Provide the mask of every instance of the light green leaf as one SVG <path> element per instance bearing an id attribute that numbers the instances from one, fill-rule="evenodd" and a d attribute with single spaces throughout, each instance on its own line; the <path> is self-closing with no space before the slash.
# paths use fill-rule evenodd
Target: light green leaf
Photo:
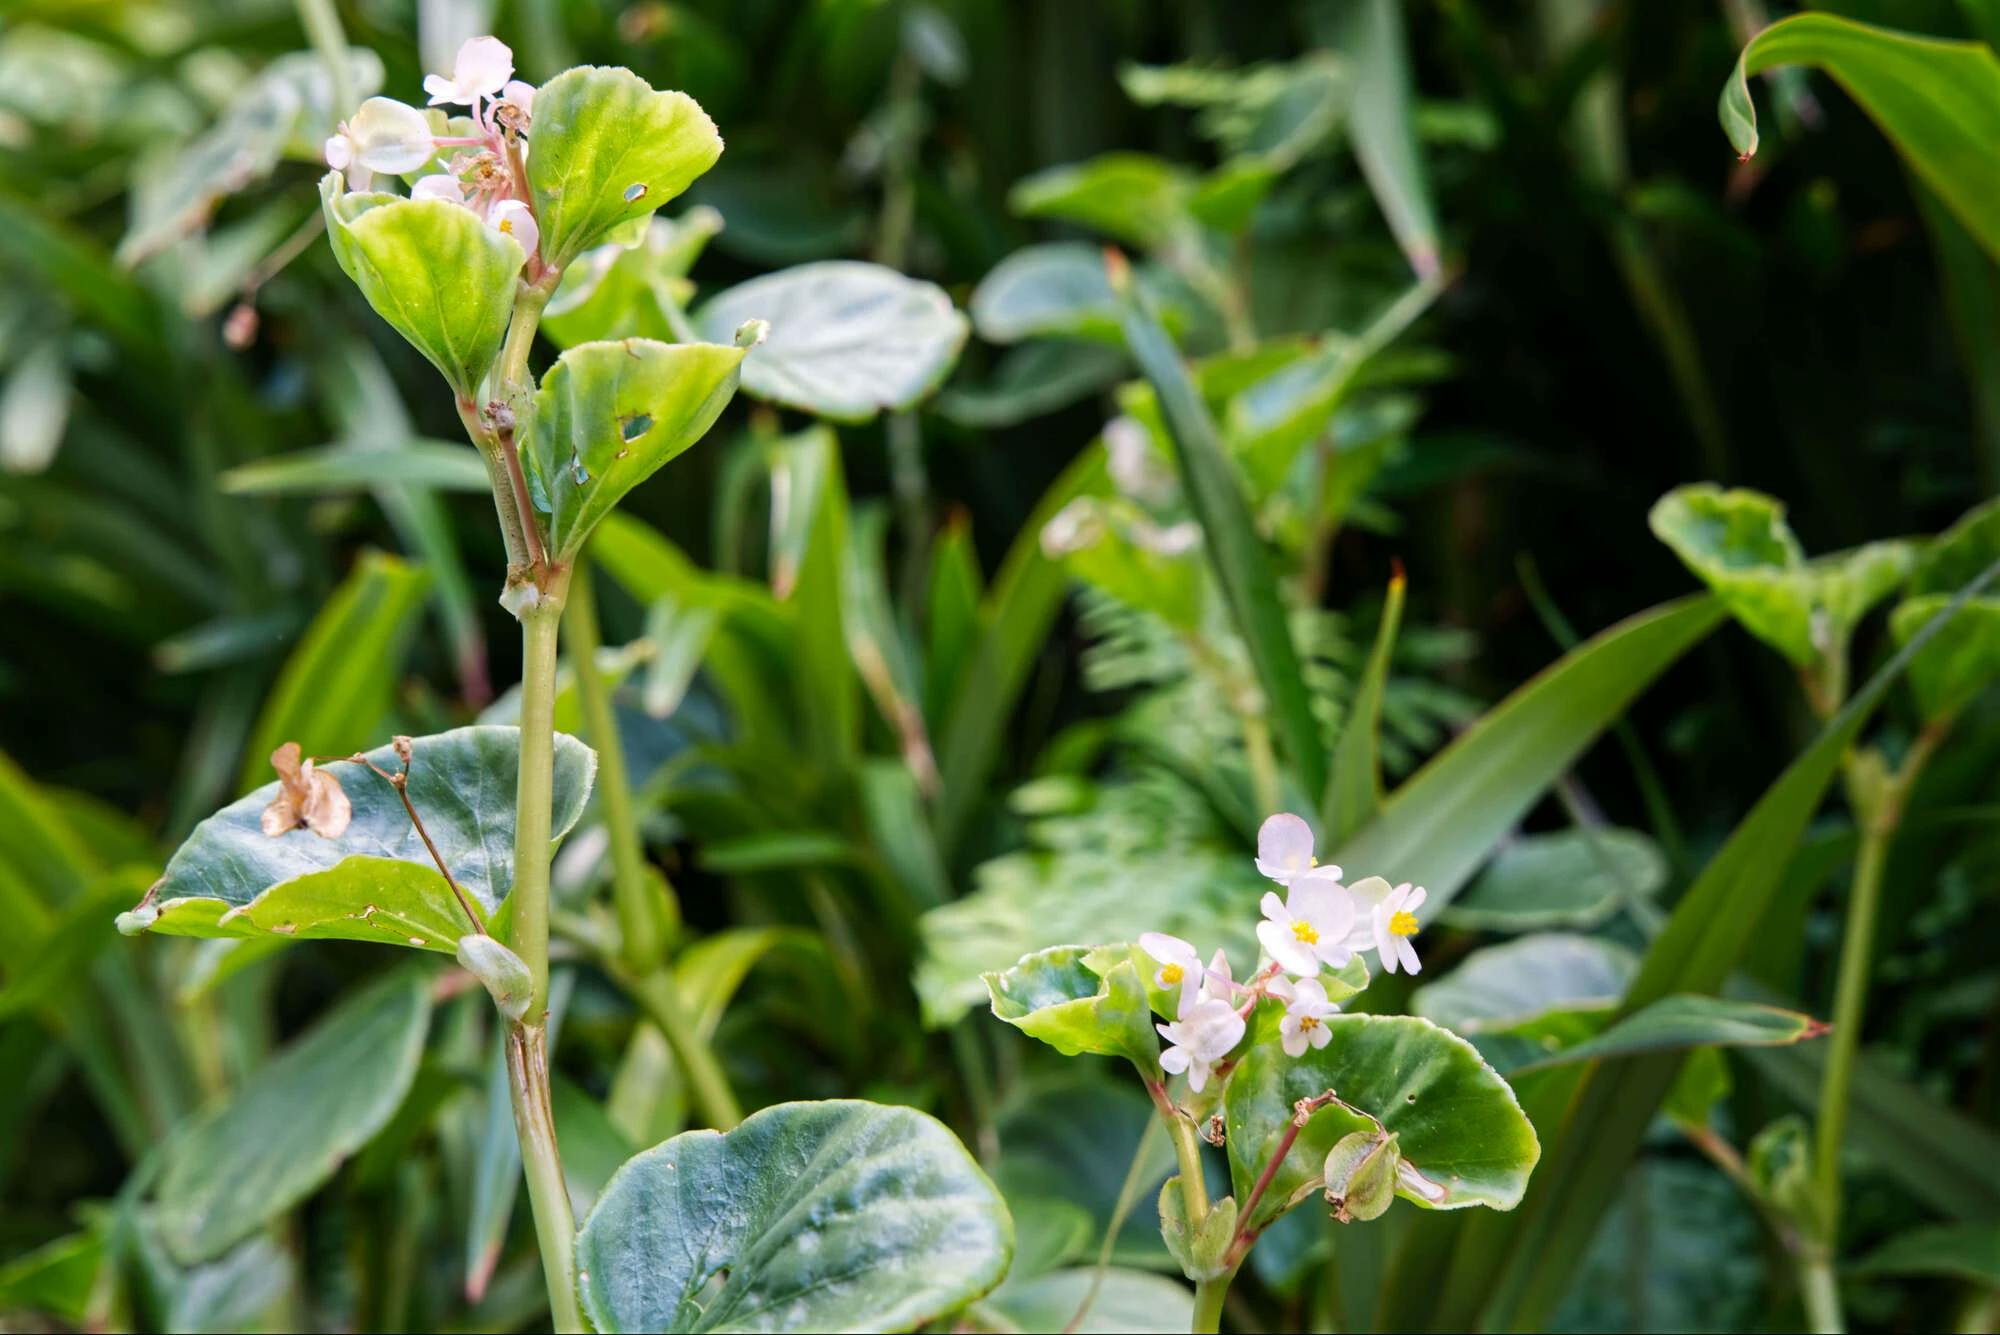
<path id="1" fill-rule="evenodd" d="M 968 322 L 941 289 L 876 263 L 825 261 L 771 273 L 723 291 L 693 316 L 696 327 L 706 339 L 725 344 L 744 323 L 759 318 L 771 326 L 768 338 L 751 351 L 743 367 L 744 389 L 755 396 L 842 422 L 867 421 L 879 412 L 908 409 L 938 385 L 953 367 L 968 333 Z"/>
<path id="2" fill-rule="evenodd" d="M 1438 230 L 1430 185 L 1415 131 L 1415 97 L 1400 0 L 1358 0 L 1344 8 L 1340 47 L 1350 75 L 1349 131 L 1357 157 L 1376 200 L 1415 271 L 1423 278 L 1440 271 Z"/>
<path id="3" fill-rule="evenodd" d="M 973 293 L 968 311 L 982 340 L 1005 344 L 1038 337 L 1063 337 L 1115 343 L 1120 339 L 1119 315 L 1098 248 L 1082 242 L 1059 242 L 1028 246 L 1009 255 L 987 273 Z M 1189 295 L 1181 284 L 1153 266 L 1144 263 L 1137 268 L 1138 281 L 1158 305 L 1168 329 L 1178 332 L 1188 323 Z"/>
<path id="4" fill-rule="evenodd" d="M 1322 824 L 1331 843 L 1363 827 L 1380 809 L 1383 791 L 1380 755 L 1381 709 L 1405 597 L 1406 581 L 1399 565 L 1390 580 L 1374 643 L 1342 728 L 1332 759 L 1332 770 L 1322 806 Z"/>
<path id="5" fill-rule="evenodd" d="M 90 1302 L 106 1257 L 105 1240 L 100 1232 L 93 1230 L 61 1237 L 13 1257 L 0 1270 L 0 1310 L 11 1313 L 32 1312 L 53 1318 L 69 1327 L 81 1328 L 88 1324 Z"/>
<path id="6" fill-rule="evenodd" d="M 1637 971 L 1638 957 L 1628 948 L 1607 940 L 1564 933 L 1531 935 L 1475 951 L 1441 980 L 1419 987 L 1411 999 L 1412 1012 L 1463 1035 L 1502 1034 L 1570 1042 L 1596 1032 Z"/>
<path id="7" fill-rule="evenodd" d="M 1011 1280 L 980 1306 L 997 1313 L 1019 1331 L 1074 1331 L 1081 1335 L 1100 1335 L 1181 1330 L 1189 1327 L 1193 1314 L 1193 1296 L 1187 1285 L 1176 1280 L 1143 1271 L 1113 1267 L 1106 1270 L 1092 1298 L 1094 1267 L 1053 1270 L 1022 1281 Z M 1081 1323 L 1070 1324 L 1083 1305 L 1090 1296 L 1089 1306 Z"/>
<path id="8" fill-rule="evenodd" d="M 1439 916 L 1443 924 L 1473 930 L 1520 932 L 1563 927 L 1587 929 L 1610 918 L 1622 904 L 1651 898 L 1664 886 L 1669 871 L 1664 855 L 1649 837 L 1635 830 L 1580 827 L 1554 833 L 1526 835 L 1502 849 L 1466 890 Z"/>
<path id="9" fill-rule="evenodd" d="M 371 490 L 386 483 L 484 494 L 491 491 L 492 482 L 476 450 L 465 444 L 414 438 L 392 445 L 361 448 L 339 445 L 292 452 L 229 469 L 217 479 L 221 492 L 233 495 L 318 495 Z"/>
<path id="10" fill-rule="evenodd" d="M 715 209 L 697 205 L 675 219 L 649 218 L 643 238 L 631 246 L 615 240 L 589 250 L 566 268 L 560 284 L 545 310 L 541 330 L 559 347 L 619 337 L 645 337 L 676 342 L 676 325 L 685 323 L 677 312 L 693 296 L 693 284 L 684 275 L 710 239 L 722 231 L 723 219 Z"/>
<path id="11" fill-rule="evenodd" d="M 1829 14 L 1798 14 L 1767 26 L 1746 46 L 1720 97 L 1719 116 L 1733 146 L 1746 158 L 1758 152 L 1759 134 L 1748 82 L 1752 75 L 1780 66 L 1809 65 L 1829 72 L 1876 122 L 1926 185 L 1933 189 L 1989 253 L 2000 259 L 2000 171 L 1995 170 L 1991 146 L 2000 139 L 2000 60 L 1984 43 L 1938 40 L 1870 26 Z"/>
<path id="12" fill-rule="evenodd" d="M 535 397 L 532 432 L 522 459 L 536 507 L 550 516 L 549 541 L 559 559 L 569 559 L 624 495 L 701 438 L 734 395 L 745 350 L 739 347 L 698 343 L 670 345 L 642 339 L 580 344 L 565 351 L 544 377 Z"/>
<path id="13" fill-rule="evenodd" d="M 1972 600 L 1938 631 L 1910 665 L 1910 683 L 1927 717 L 1951 716 L 1971 702 L 2000 672 L 2000 599 L 1991 590 Z M 1907 595 L 1892 614 L 1891 628 L 1899 643 L 1906 642 L 1950 602 L 1954 594 L 2000 556 L 2000 499 L 1976 507 L 1930 545 L 1913 571 Z"/>
<path id="14" fill-rule="evenodd" d="M 438 200 L 409 200 L 392 194 L 344 191 L 342 174 L 330 171 L 321 181 L 320 189 L 330 242 L 339 267 L 356 283 L 372 307 L 443 374 L 461 400 L 471 402 L 499 350 L 515 298 L 515 280 L 527 258 L 519 244 L 458 205 Z"/>
<path id="15" fill-rule="evenodd" d="M 991 1289 L 1007 1271 L 1013 1248 L 1013 1227 L 997 1191 L 944 1125 L 916 1110 L 842 1100 L 778 1105 L 755 1114 L 727 1134 L 687 1132 L 633 1158 L 613 1177 L 576 1237 L 578 1288 L 586 1314 L 600 1331 L 819 1330 L 910 1330 L 948 1314 Z"/>
<path id="16" fill-rule="evenodd" d="M 1397 1193 L 1427 1209 L 1457 1209 L 1480 1205 L 1508 1211 L 1519 1201 L 1541 1152 L 1536 1135 L 1510 1089 L 1469 1043 L 1424 1019 L 1406 1016 L 1342 1015 L 1327 1019 L 1333 1041 L 1294 1060 L 1270 1043 L 1251 1048 L 1225 1087 L 1224 1110 L 1231 1177 L 1239 1201 L 1246 1198 L 1300 1100 L 1334 1091 L 1341 1102 L 1313 1112 L 1248 1224 L 1257 1227 L 1319 1190 L 1324 1160 L 1336 1142 L 1351 1131 L 1375 1129 L 1371 1118 L 1397 1137 L 1401 1157 L 1430 1184 L 1421 1195 L 1404 1181 Z"/>
<path id="17" fill-rule="evenodd" d="M 2000 1289 L 2000 1223 L 1986 1222 L 1922 1227 L 1900 1235 L 1867 1255 L 1853 1266 L 1851 1273 L 1866 1275 L 1915 1275 L 1957 1279 L 1990 1289 Z"/>
<path id="18" fill-rule="evenodd" d="M 1143 1070 L 1156 1070 L 1160 1044 L 1154 1029 L 1146 976 L 1141 974 L 1130 947 L 1056 946 L 1025 956 L 1011 968 L 982 975 L 990 995 L 993 1015 L 1071 1056 L 1087 1053 L 1125 1057 Z"/>
<path id="19" fill-rule="evenodd" d="M 347 755 L 381 736 L 403 665 L 404 656 L 430 583 L 426 571 L 379 552 L 364 552 L 318 613 L 285 662 L 246 743 L 238 789 L 254 786 L 271 776 L 270 753 L 287 741 L 298 741 L 305 755 Z"/>
<path id="20" fill-rule="evenodd" d="M 260 830 L 260 815 L 279 789 L 269 783 L 199 824 L 139 907 L 119 917 L 120 930 L 206 937 L 254 937 L 272 934 L 295 939 L 344 939 L 412 946 L 453 955 L 457 939 L 469 930 L 464 911 L 439 874 L 392 786 L 357 764 L 335 762 L 327 767 L 341 782 L 352 807 L 352 821 L 340 838 L 328 839 L 302 828 L 272 838 Z M 407 792 L 441 855 L 479 913 L 491 923 L 512 887 L 518 729 L 478 725 L 415 740 Z M 556 839 L 567 833 L 581 813 L 595 770 L 595 754 L 571 736 L 556 738 L 552 829 Z M 394 773 L 401 765 L 391 746 L 368 753 L 374 765 Z"/>
<path id="21" fill-rule="evenodd" d="M 165 1246 L 177 1262 L 192 1264 L 215 1258 L 317 1189 L 345 1159 L 369 1141 L 392 1117 L 415 1077 L 430 1018 L 429 982 L 418 970 L 402 970 L 343 1002 L 239 1087 L 234 1095 L 166 1144 L 154 1218 Z"/>
<path id="22" fill-rule="evenodd" d="M 1017 182 L 1009 192 L 1008 207 L 1019 216 L 1073 222 L 1141 248 L 1156 249 L 1189 223 L 1186 208 L 1194 183 L 1183 169 L 1162 159 L 1142 153 L 1114 151 L 1077 164 L 1049 168 Z"/>
<path id="23" fill-rule="evenodd" d="M 1181 631 L 1192 633 L 1200 627 L 1208 584 L 1199 556 L 1199 530 L 1188 524 L 1162 530 L 1141 507 L 1122 497 L 1078 498 L 1043 529 L 1044 548 L 1062 560 L 1069 572 L 1122 602 L 1149 612 Z"/>
<path id="24" fill-rule="evenodd" d="M 1808 1015 L 1771 1006 L 1689 994 L 1664 997 L 1623 1018 L 1597 1036 L 1544 1059 L 1523 1070 L 1660 1051 L 1702 1047 L 1783 1046 L 1823 1036 L 1828 1026 Z"/>
<path id="25" fill-rule="evenodd" d="M 1648 517 L 1653 531 L 1699 577 L 1722 598 L 1745 628 L 1783 653 L 1795 666 L 1810 666 L 1822 656 L 1813 634 L 1813 581 L 1806 573 L 1803 552 L 1785 521 L 1782 503 L 1756 492 L 1700 484 L 1675 489 L 1656 503 Z"/>
<path id="26" fill-rule="evenodd" d="M 0 387 L 0 473 L 41 473 L 52 463 L 69 422 L 72 387 L 65 340 L 59 336 L 46 338 L 16 356 L 15 364 Z"/>
<path id="27" fill-rule="evenodd" d="M 1486 714 L 1392 794 L 1375 820 L 1338 846 L 1331 860 L 1347 867 L 1375 869 L 1428 887 L 1429 898 L 1421 917 L 1430 918 L 1447 905 L 1503 837 L 1648 684 L 1716 626 L 1724 612 L 1718 600 L 1706 596 L 1672 603 L 1632 617 L 1577 647 Z"/>
<path id="28" fill-rule="evenodd" d="M 693 99 L 678 91 L 654 91 L 646 81 L 626 69 L 586 66 L 564 71 L 538 88 L 534 103 L 533 148 L 528 161 L 528 179 L 545 262 L 560 269 L 585 250 L 608 241 L 619 227 L 655 212 L 716 163 L 724 147 L 713 123 Z"/>

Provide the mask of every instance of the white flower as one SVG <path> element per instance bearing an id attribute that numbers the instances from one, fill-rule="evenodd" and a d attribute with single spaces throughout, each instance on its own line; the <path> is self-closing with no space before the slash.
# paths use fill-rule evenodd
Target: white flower
<path id="1" fill-rule="evenodd" d="M 411 187 L 410 198 L 414 200 L 436 200 L 470 207 L 463 182 L 455 175 L 448 173 L 436 173 L 419 178 Z"/>
<path id="2" fill-rule="evenodd" d="M 1197 1093 L 1203 1090 L 1215 1064 L 1227 1055 L 1241 1039 L 1246 1028 L 1244 1019 L 1229 1002 L 1214 998 L 1203 998 L 1187 1008 L 1175 1023 L 1155 1025 L 1170 1046 L 1161 1054 L 1160 1065 L 1169 1073 L 1187 1072 L 1190 1090 Z"/>
<path id="3" fill-rule="evenodd" d="M 1314 838 L 1311 829 L 1303 819 L 1290 813 L 1281 813 L 1270 817 L 1260 826 L 1255 864 L 1260 874 L 1288 887 L 1297 879 L 1311 875 L 1337 882 L 1342 874 L 1338 866 L 1319 867 L 1313 854 Z"/>
<path id="4" fill-rule="evenodd" d="M 1355 918 L 1354 902 L 1345 887 L 1328 877 L 1309 875 L 1294 878 L 1284 902 L 1273 892 L 1266 892 L 1260 904 L 1266 920 L 1257 926 L 1257 937 L 1267 953 L 1287 972 L 1302 978 L 1316 978 L 1323 966 L 1337 969 L 1345 965 L 1353 952 L 1347 941 Z"/>
<path id="5" fill-rule="evenodd" d="M 1267 989 L 1270 994 L 1286 1001 L 1286 1013 L 1280 1024 L 1281 1044 L 1287 1055 L 1295 1058 L 1303 1055 L 1308 1047 L 1323 1048 L 1331 1039 L 1331 1030 L 1324 1022 L 1325 1018 L 1338 1012 L 1338 1005 L 1329 1000 L 1322 984 L 1315 978 L 1300 979 L 1297 983 L 1281 978 L 1272 980 Z"/>
<path id="6" fill-rule="evenodd" d="M 511 49 L 492 35 L 468 39 L 457 51 L 452 76 L 427 75 L 423 84 L 431 106 L 448 105 L 474 106 L 479 98 L 496 95 L 507 85 L 513 72 Z"/>
<path id="7" fill-rule="evenodd" d="M 1374 946 L 1383 969 L 1390 974 L 1397 972 L 1398 964 L 1411 975 L 1419 974 L 1421 966 L 1410 938 L 1417 934 L 1420 926 L 1416 913 L 1426 900 L 1427 890 L 1405 883 L 1398 886 L 1371 909 L 1370 918 Z"/>
<path id="8" fill-rule="evenodd" d="M 414 171 L 429 162 L 435 151 L 431 126 L 419 110 L 388 98 L 371 97 L 323 146 L 328 166 L 355 174 L 370 172 L 397 175 Z"/>
<path id="9" fill-rule="evenodd" d="M 1184 1018 L 1194 1003 L 1205 980 L 1196 948 L 1189 942 L 1167 934 L 1150 932 L 1139 935 L 1139 947 L 1161 965 L 1154 975 L 1155 984 L 1163 989 L 1180 988 L 1176 1014 Z"/>
<path id="10" fill-rule="evenodd" d="M 1217 947 L 1201 980 L 1200 1000 L 1221 1000 L 1235 1005 L 1235 992 L 1231 967 L 1224 949 Z"/>
<path id="11" fill-rule="evenodd" d="M 520 80 L 510 80 L 501 91 L 500 100 L 515 107 L 525 116 L 531 116 L 533 100 L 536 90 L 534 86 Z"/>
<path id="12" fill-rule="evenodd" d="M 517 200 L 502 200 L 494 206 L 488 217 L 489 224 L 502 234 L 511 236 L 519 243 L 526 254 L 531 257 L 536 253 L 539 241 L 539 228 L 528 206 Z"/>

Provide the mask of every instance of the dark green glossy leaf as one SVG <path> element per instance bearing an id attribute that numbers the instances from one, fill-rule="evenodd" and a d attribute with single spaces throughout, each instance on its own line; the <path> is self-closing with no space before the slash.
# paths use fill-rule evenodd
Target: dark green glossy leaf
<path id="1" fill-rule="evenodd" d="M 1897 1237 L 1868 1254 L 1855 1265 L 1853 1273 L 1871 1275 L 1918 1275 L 1957 1279 L 1989 1289 L 2000 1289 L 2000 1223 L 1987 1222 L 1918 1228 Z"/>
<path id="2" fill-rule="evenodd" d="M 405 969 L 348 999 L 248 1079 L 232 1097 L 174 1138 L 167 1146 L 153 1215 L 163 1242 L 177 1262 L 192 1264 L 218 1257 L 314 1190 L 389 1121 L 412 1083 L 421 1056 L 430 1015 L 429 982 L 420 972 Z"/>
<path id="3" fill-rule="evenodd" d="M 577 1235 L 578 1288 L 586 1314 L 600 1331 L 819 1330 L 909 1330 L 950 1313 L 993 1287 L 1006 1272 L 1013 1249 L 1013 1229 L 1000 1195 L 945 1126 L 920 1112 L 853 1101 L 780 1104 L 755 1114 L 730 1133 L 688 1132 L 633 1158 L 614 1176 Z"/>

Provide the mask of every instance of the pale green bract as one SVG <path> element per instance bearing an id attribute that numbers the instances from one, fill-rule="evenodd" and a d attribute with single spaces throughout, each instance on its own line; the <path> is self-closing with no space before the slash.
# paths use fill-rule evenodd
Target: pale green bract
<path id="1" fill-rule="evenodd" d="M 837 421 L 860 423 L 882 411 L 906 410 L 934 389 L 953 368 L 970 325 L 942 289 L 881 265 L 852 261 L 828 261 L 799 266 L 750 280 L 716 295 L 693 318 L 704 338 L 727 340 L 747 321 L 761 319 L 770 324 L 770 336 L 750 354 L 743 368 L 744 388 L 755 396 Z"/>
<path id="2" fill-rule="evenodd" d="M 729 1133 L 687 1132 L 629 1160 L 609 1182 L 576 1237 L 577 1283 L 585 1312 L 599 1331 L 911 1330 L 956 1310 L 996 1286 L 1013 1258 L 1013 1226 L 999 1193 L 949 1130 L 923 1112 L 850 1100 L 780 1104 L 755 1114 Z"/>
<path id="3" fill-rule="evenodd" d="M 340 172 L 328 172 L 319 185 L 330 243 L 339 266 L 358 286 L 375 311 L 439 369 L 462 402 L 472 402 L 502 343 L 515 297 L 515 281 L 527 258 L 517 241 L 488 226 L 467 208 L 439 200 L 413 200 L 381 192 L 347 192 Z"/>
<path id="4" fill-rule="evenodd" d="M 644 79 L 623 68 L 577 67 L 556 76 L 536 91 L 528 180 L 546 262 L 559 269 L 587 249 L 608 241 L 619 227 L 650 214 L 676 196 L 717 161 L 724 145 L 712 121 L 693 99 L 677 91 L 655 91 Z"/>
<path id="5" fill-rule="evenodd" d="M 339 779 L 352 806 L 352 822 L 338 838 L 328 839 L 303 828 L 272 837 L 260 829 L 260 816 L 279 789 L 275 782 L 259 788 L 199 824 L 140 906 L 119 917 L 120 931 L 192 936 L 356 940 L 420 948 L 451 955 L 472 926 L 430 857 L 391 785 L 360 765 L 335 762 L 324 767 Z M 492 925 L 512 886 L 519 733 L 512 727 L 474 726 L 415 740 L 407 791 L 439 852 L 478 912 Z M 576 738 L 558 734 L 555 747 L 552 832 L 559 839 L 581 815 L 594 776 L 595 754 Z M 390 746 L 368 753 L 372 763 L 393 774 L 402 764 Z"/>
<path id="6" fill-rule="evenodd" d="M 549 517 L 549 541 L 557 560 L 568 560 L 625 494 L 698 440 L 716 420 L 736 390 L 745 348 L 705 343 L 671 345 L 643 339 L 580 344 L 565 351 L 544 378 L 535 396 L 532 429 L 521 458 L 535 506 Z"/>

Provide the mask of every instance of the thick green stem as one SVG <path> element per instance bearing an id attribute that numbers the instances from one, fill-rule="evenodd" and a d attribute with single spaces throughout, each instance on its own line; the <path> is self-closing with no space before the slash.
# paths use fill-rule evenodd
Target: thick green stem
<path id="1" fill-rule="evenodd" d="M 610 692 L 596 664 L 602 643 L 588 561 L 580 558 L 573 568 L 566 623 L 571 670 L 574 674 L 588 737 L 599 758 L 595 792 L 611 849 L 613 900 L 620 932 L 619 953 L 624 964 L 637 975 L 659 967 L 666 955 L 669 909 L 647 882 L 643 849 Z"/>
<path id="2" fill-rule="evenodd" d="M 1195 1335 L 1219 1331 L 1221 1313 L 1232 1276 L 1225 1275 L 1197 1282 L 1190 1331 Z"/>
<path id="3" fill-rule="evenodd" d="M 1799 1260 L 1798 1273 L 1802 1299 L 1810 1329 L 1818 1335 L 1840 1335 L 1845 1329 L 1836 1276 L 1830 1259 L 1823 1252 L 1803 1257 Z"/>
<path id="4" fill-rule="evenodd" d="M 1185 1213 L 1190 1231 L 1196 1229 L 1210 1208 L 1201 1158 L 1199 1134 L 1192 1121 L 1168 1099 L 1162 1081 L 1142 1075 L 1152 1099 L 1172 1138 L 1178 1163 Z"/>
<path id="5" fill-rule="evenodd" d="M 671 972 L 661 967 L 643 975 L 630 974 L 614 965 L 612 971 L 619 984 L 639 1005 L 667 1039 L 688 1079 L 696 1106 L 710 1126 L 725 1132 L 741 1122 L 743 1114 L 726 1075 L 699 1031 Z"/>
<path id="6" fill-rule="evenodd" d="M 587 1330 L 576 1297 L 573 1253 L 575 1222 L 561 1166 L 552 1111 L 546 1049 L 546 1030 L 536 1009 L 533 1024 L 510 1024 L 506 1046 L 510 1093 L 537 1239 L 545 1272 L 553 1329 L 561 1335 Z"/>
<path id="7" fill-rule="evenodd" d="M 530 1024 L 541 1025 L 547 1009 L 552 783 L 558 639 L 567 575 L 559 573 L 550 588 L 521 612 L 523 631 L 523 670 L 519 724 L 520 761 L 517 794 L 514 883 L 510 896 L 512 920 L 510 946 L 528 966 L 534 985 L 526 1019 Z"/>

